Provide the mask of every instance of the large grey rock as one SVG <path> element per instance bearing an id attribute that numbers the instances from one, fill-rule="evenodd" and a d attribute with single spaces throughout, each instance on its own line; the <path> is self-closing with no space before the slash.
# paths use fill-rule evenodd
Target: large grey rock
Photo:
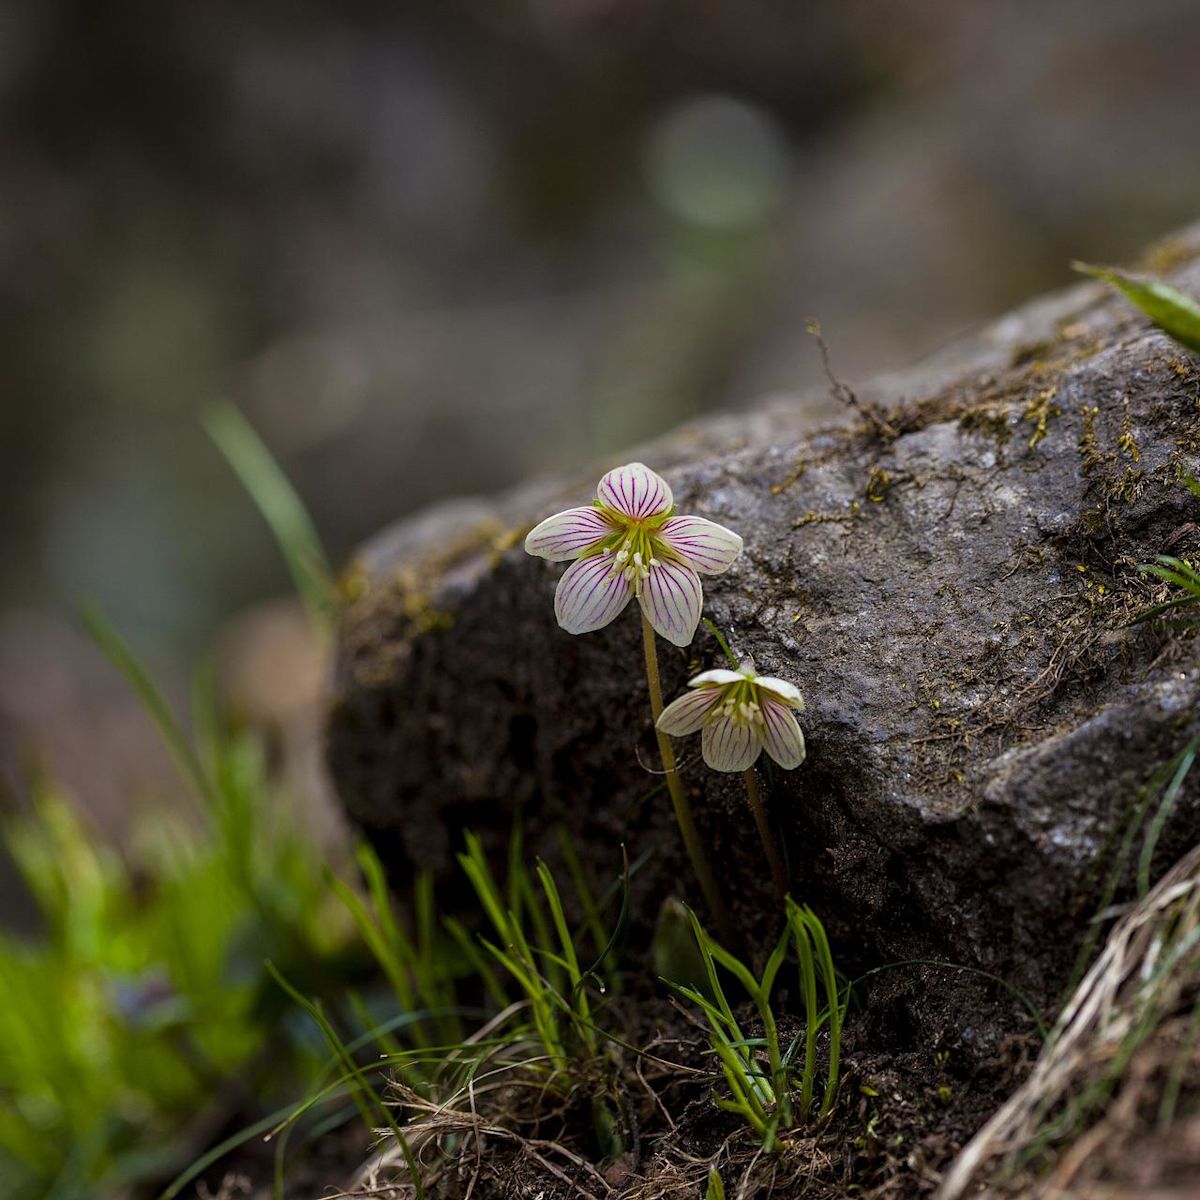
<path id="1" fill-rule="evenodd" d="M 1127 622 L 1164 593 L 1135 568 L 1156 553 L 1196 549 L 1198 504 L 1177 481 L 1179 471 L 1200 472 L 1200 364 L 1100 285 L 1084 284 L 1021 309 L 917 370 L 864 387 L 862 399 L 887 406 L 886 418 L 808 431 L 802 400 L 780 401 L 749 415 L 705 420 L 628 454 L 663 471 L 682 511 L 706 515 L 742 532 L 746 554 L 726 576 L 706 582 L 706 612 L 761 669 L 796 681 L 807 698 L 808 763 L 768 780 L 769 806 L 786 831 L 795 893 L 817 904 L 851 964 L 914 956 L 946 958 L 994 970 L 1043 995 L 1058 984 L 1096 899 L 1095 866 L 1150 773 L 1200 729 L 1200 680 L 1191 635 Z M 560 567 L 524 555 L 522 534 L 550 511 L 589 500 L 601 465 L 585 477 L 532 484 L 495 498 L 453 501 L 400 524 L 366 546 L 350 572 L 329 738 L 331 767 L 348 812 L 377 843 L 397 876 L 430 865 L 451 879 L 452 850 L 461 827 L 477 827 L 498 846 L 520 812 L 535 848 L 553 855 L 552 827 L 561 821 L 605 874 L 616 869 L 619 843 L 657 851 L 639 878 L 634 914 L 649 922 L 662 895 L 688 887 L 682 854 L 657 780 L 634 610 L 603 631 L 575 638 L 556 628 L 551 602 Z M 753 936 L 777 923 L 738 779 L 707 772 L 695 741 L 680 743 L 688 785 L 738 919 Z M 721 662 L 715 640 L 703 630 L 688 652 L 659 644 L 667 696 L 678 693 L 692 669 Z M 1153 262 L 1200 294 L 1200 225 L 1176 238 Z M 1186 796 L 1161 844 L 1164 859 L 1194 832 L 1196 805 Z"/>

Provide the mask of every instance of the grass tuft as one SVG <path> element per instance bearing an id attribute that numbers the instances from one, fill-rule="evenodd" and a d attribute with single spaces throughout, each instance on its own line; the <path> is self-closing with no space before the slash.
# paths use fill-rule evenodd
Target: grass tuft
<path id="1" fill-rule="evenodd" d="M 506 895 L 499 888 L 477 835 L 465 834 L 466 849 L 458 858 L 494 931 L 495 941 L 480 936 L 479 943 L 515 984 L 529 1012 L 534 1032 L 554 1073 L 571 1079 L 576 1065 L 597 1059 L 598 1046 L 589 988 L 603 983 L 596 974 L 614 943 L 610 937 L 602 950 L 596 965 L 585 971 L 581 966 L 573 933 L 568 924 L 560 891 L 547 865 L 539 860 L 532 877 L 519 856 L 522 840 L 516 836 L 511 840 Z M 541 894 L 534 890 L 535 878 Z M 592 921 L 585 915 L 585 927 Z"/>
<path id="2" fill-rule="evenodd" d="M 828 1112 L 836 1098 L 839 1070 L 841 1028 L 848 998 L 839 985 L 824 927 L 811 909 L 787 899 L 787 923 L 759 976 L 711 937 L 691 910 L 687 910 L 706 976 L 706 988 L 665 980 L 666 985 L 699 1008 L 709 1025 L 711 1051 L 719 1061 L 731 1097 L 717 1099 L 717 1106 L 740 1115 L 768 1151 L 774 1147 L 778 1131 L 792 1128 L 797 1119 L 806 1121 L 812 1113 L 817 1062 L 817 1035 L 828 1026 L 829 1054 L 820 1114 Z M 770 997 L 790 944 L 796 949 L 805 1015 L 804 1029 L 784 1051 Z M 733 977 L 752 1002 L 764 1032 L 760 1037 L 748 1037 L 734 1012 L 722 978 L 722 971 Z"/>

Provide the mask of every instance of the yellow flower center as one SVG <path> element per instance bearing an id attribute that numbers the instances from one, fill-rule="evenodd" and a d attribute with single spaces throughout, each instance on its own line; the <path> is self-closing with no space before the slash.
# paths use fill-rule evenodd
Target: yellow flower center
<path id="1" fill-rule="evenodd" d="M 725 685 L 723 698 L 712 710 L 712 716 L 730 719 L 740 725 L 765 727 L 765 722 L 758 699 L 758 689 L 752 681 L 746 681 Z"/>
<path id="2" fill-rule="evenodd" d="M 596 553 L 612 558 L 611 571 L 615 574 L 620 573 L 640 592 L 641 584 L 652 567 L 660 565 L 662 559 L 674 557 L 666 543 L 655 534 L 669 514 L 663 514 L 641 520 L 632 520 L 617 512 L 604 508 L 605 512 L 622 527 L 597 548 Z"/>

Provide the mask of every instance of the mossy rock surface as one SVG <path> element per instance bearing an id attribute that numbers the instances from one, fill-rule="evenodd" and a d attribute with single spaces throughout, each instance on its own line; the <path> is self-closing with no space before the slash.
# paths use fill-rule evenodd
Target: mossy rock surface
<path id="1" fill-rule="evenodd" d="M 370 542 L 348 573 L 338 669 L 329 722 L 329 763 L 347 811 L 376 843 L 397 880 L 432 866 L 455 896 L 453 853 L 466 827 L 500 850 L 519 815 L 532 851 L 555 861 L 561 824 L 599 875 L 616 874 L 621 847 L 654 853 L 635 879 L 633 946 L 667 895 L 692 892 L 666 797 L 658 787 L 635 609 L 598 633 L 573 638 L 556 627 L 551 600 L 561 567 L 523 554 L 522 534 L 545 514 L 590 500 L 595 480 L 613 462 L 640 459 L 666 475 L 681 512 L 702 514 L 740 531 L 746 553 L 727 575 L 705 582 L 705 612 L 761 670 L 795 681 L 806 697 L 807 764 L 765 780 L 770 809 L 784 830 L 795 894 L 818 908 L 850 970 L 910 957 L 949 960 L 996 973 L 1047 1003 L 1061 988 L 1097 899 L 1099 866 L 1151 773 L 1200 731 L 1200 672 L 1190 631 L 1128 623 L 1166 593 L 1135 568 L 1161 552 L 1185 556 L 1200 549 L 1200 504 L 1178 482 L 1181 471 L 1200 475 L 1200 364 L 1099 283 L 1084 283 L 1019 310 L 916 370 L 873 382 L 859 393 L 876 417 L 852 409 L 837 427 L 809 428 L 802 398 L 693 424 L 575 478 L 529 484 L 495 498 L 452 501 L 407 520 Z M 705 770 L 696 740 L 679 744 L 687 784 L 741 928 L 761 946 L 779 924 L 739 780 Z M 675 696 L 695 669 L 722 664 L 716 640 L 703 631 L 686 652 L 659 643 L 665 690 Z M 1200 295 L 1200 225 L 1173 238 L 1171 281 Z M 1158 846 L 1163 865 L 1195 833 L 1195 789 L 1185 793 Z M 942 1006 L 916 1022 L 958 1020 Z"/>

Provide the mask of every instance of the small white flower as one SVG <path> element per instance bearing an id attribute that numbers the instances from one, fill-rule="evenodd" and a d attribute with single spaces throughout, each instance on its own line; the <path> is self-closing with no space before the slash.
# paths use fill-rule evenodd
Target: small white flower
<path id="1" fill-rule="evenodd" d="M 792 710 L 802 711 L 805 703 L 797 687 L 780 679 L 758 675 L 748 661 L 737 671 L 718 669 L 702 672 L 689 682 L 690 691 L 666 707 L 656 723 L 659 730 L 675 737 L 702 731 L 702 754 L 709 768 L 736 773 L 750 768 L 764 748 L 783 769 L 795 769 L 805 760 L 805 741 Z"/>
<path id="2" fill-rule="evenodd" d="M 741 536 L 702 517 L 675 516 L 671 489 L 659 475 L 640 463 L 631 463 L 607 473 L 600 481 L 593 506 L 569 509 L 543 520 L 525 539 L 526 552 L 554 561 L 577 560 L 565 571 L 556 590 L 555 609 L 559 625 L 572 634 L 600 629 L 617 617 L 635 594 L 654 631 L 678 646 L 690 644 L 700 619 L 702 603 L 700 572 L 715 575 L 726 571 L 743 551 Z"/>

